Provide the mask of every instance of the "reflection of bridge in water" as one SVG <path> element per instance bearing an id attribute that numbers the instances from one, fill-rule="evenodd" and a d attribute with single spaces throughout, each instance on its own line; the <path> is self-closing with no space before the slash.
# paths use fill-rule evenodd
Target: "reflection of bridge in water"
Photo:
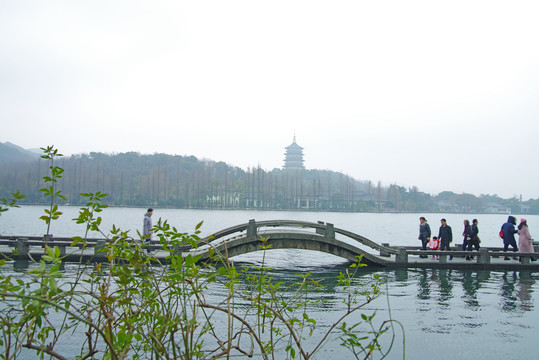
<path id="1" fill-rule="evenodd" d="M 210 258 L 210 249 L 218 251 L 229 258 L 240 255 L 262 250 L 262 238 L 267 239 L 266 245 L 274 249 L 298 249 L 316 251 L 330 254 L 355 262 L 358 256 L 363 256 L 362 262 L 372 267 L 423 268 L 458 268 L 496 270 L 515 270 L 522 269 L 539 270 L 539 261 L 531 263 L 534 253 L 515 253 L 503 252 L 501 248 L 481 248 L 480 251 L 468 252 L 455 250 L 443 251 L 422 250 L 417 246 L 391 246 L 387 244 L 379 244 L 358 234 L 336 227 L 332 224 L 321 222 L 317 223 L 291 220 L 281 220 L 259 221 L 251 220 L 247 223 L 238 225 L 219 231 L 200 241 L 198 249 L 187 245 L 176 250 L 185 255 L 191 254 L 201 256 L 201 262 Z M 43 255 L 44 239 L 37 237 L 0 236 L 0 252 L 15 259 L 28 259 L 30 254 L 34 260 Z M 65 261 L 106 261 L 106 256 L 98 250 L 106 247 L 106 239 L 88 239 L 89 248 L 73 249 L 70 238 L 48 239 L 50 246 L 58 246 L 62 254 L 66 254 Z M 162 249 L 162 244 L 155 242 L 149 247 L 155 251 L 152 255 L 163 260 L 169 254 Z M 474 260 L 466 261 L 465 256 L 475 255 Z M 508 256 L 513 258 L 507 262 L 503 259 Z M 437 255 L 440 259 L 431 259 L 433 255 Z M 515 260 L 514 256 L 520 256 L 521 260 Z"/>

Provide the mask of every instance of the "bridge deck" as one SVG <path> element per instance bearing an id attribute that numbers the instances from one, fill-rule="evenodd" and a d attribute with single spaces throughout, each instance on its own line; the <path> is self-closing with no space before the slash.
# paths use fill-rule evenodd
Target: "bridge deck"
<path id="1" fill-rule="evenodd" d="M 478 253 L 475 251 L 467 254 L 476 256 L 474 260 L 466 260 L 464 256 L 454 256 L 452 260 L 448 260 L 444 263 L 437 259 L 433 259 L 429 254 L 426 258 L 422 258 L 418 255 L 409 255 L 408 262 L 403 264 L 395 261 L 393 257 L 387 257 L 371 254 L 372 257 L 377 258 L 381 265 L 369 264 L 369 268 L 377 268 L 381 267 L 390 268 L 432 268 L 455 269 L 490 270 L 506 271 L 509 270 L 528 270 L 539 271 L 539 261 L 533 261 L 528 264 L 521 263 L 518 259 L 520 253 L 510 253 L 516 258 L 510 257 L 510 260 L 504 260 L 504 256 L 492 257 L 489 264 L 482 264 L 477 262 L 477 257 Z M 92 248 L 84 250 L 79 249 L 75 249 L 66 253 L 65 261 L 70 262 L 82 262 L 105 261 L 105 258 L 97 259 Z M 163 250 L 155 250 L 150 254 L 162 263 L 166 263 L 166 257 L 170 254 Z M 30 250 L 31 257 L 35 260 L 39 260 L 43 254 L 43 249 L 37 247 Z M 0 245 L 0 253 L 7 255 L 12 254 L 13 249 L 4 245 Z M 182 253 L 187 256 L 189 252 Z M 293 250 L 297 252 L 302 250 Z"/>

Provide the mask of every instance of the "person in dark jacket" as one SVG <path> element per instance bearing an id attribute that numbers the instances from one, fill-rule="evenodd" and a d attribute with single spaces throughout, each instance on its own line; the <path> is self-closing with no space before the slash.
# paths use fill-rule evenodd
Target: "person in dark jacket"
<path id="1" fill-rule="evenodd" d="M 518 247 L 514 235 L 519 231 L 515 228 L 516 222 L 516 218 L 512 216 L 509 216 L 507 222 L 502 225 L 503 237 L 504 248 L 504 252 L 506 252 L 509 246 L 512 246 L 514 252 L 518 252 Z M 504 260 L 510 260 L 509 257 L 505 257 Z M 518 259 L 516 256 L 514 259 Z"/>
<path id="2" fill-rule="evenodd" d="M 439 232 L 438 237 L 440 240 L 440 251 L 447 250 L 451 250 L 450 248 L 450 244 L 452 241 L 452 230 L 450 226 L 447 223 L 445 218 L 441 218 L 441 225 L 439 229 Z M 451 260 L 454 256 L 450 256 L 449 259 Z"/>
<path id="3" fill-rule="evenodd" d="M 469 220 L 465 219 L 464 222 L 463 238 L 462 251 L 466 251 L 468 247 L 468 245 L 471 240 L 471 234 L 472 234 Z M 471 260 L 471 256 L 466 256 L 466 260 Z"/>
<path id="4" fill-rule="evenodd" d="M 143 235 L 145 239 L 145 243 L 146 245 L 150 245 L 151 244 L 152 236 L 152 230 L 151 232 L 152 226 L 152 221 L 151 217 L 153 213 L 153 209 L 149 208 L 145 214 L 144 216 L 143 223 Z M 151 249 L 148 247 L 146 252 L 150 253 Z"/>
<path id="5" fill-rule="evenodd" d="M 426 220 L 425 217 L 420 217 L 419 234 L 419 235 L 418 239 L 421 240 L 422 244 L 422 248 L 423 250 L 427 250 L 427 245 L 429 242 L 431 234 L 431 230 L 429 225 Z M 422 255 L 421 257 L 426 257 L 426 255 Z"/>
<path id="6" fill-rule="evenodd" d="M 473 246 L 477 251 L 479 251 L 480 245 L 479 247 L 478 231 L 479 233 L 478 226 L 478 221 L 477 219 L 473 219 L 472 224 L 470 228 L 471 233 L 470 238 L 467 245 L 467 251 L 472 251 Z M 475 257 L 471 256 L 471 260 Z"/>

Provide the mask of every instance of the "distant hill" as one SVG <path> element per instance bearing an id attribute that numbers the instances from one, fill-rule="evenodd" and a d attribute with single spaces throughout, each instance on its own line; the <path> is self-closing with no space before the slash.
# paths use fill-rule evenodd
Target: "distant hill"
<path id="1" fill-rule="evenodd" d="M 25 149 L 19 146 L 13 144 L 9 142 L 0 143 L 0 165 L 4 164 L 13 163 L 29 162 L 39 158 L 39 154 L 33 151 Z"/>
<path id="2" fill-rule="evenodd" d="M 378 182 L 357 180 L 345 174 L 327 170 L 297 170 L 275 169 L 268 171 L 258 167 L 244 169 L 221 162 L 198 159 L 194 156 L 185 156 L 157 153 L 149 155 L 132 152 L 113 154 L 93 152 L 58 158 L 55 164 L 63 169 L 62 177 L 57 186 L 66 200 L 56 199 L 60 204 L 83 205 L 89 200 L 82 194 L 102 192 L 107 194 L 103 204 L 121 206 L 214 209 L 248 209 L 281 210 L 297 209 L 319 211 L 367 211 L 427 213 L 432 212 L 469 214 L 474 213 L 486 213 L 539 214 L 539 199 L 522 202 L 515 198 L 503 199 L 495 195 L 458 194 L 448 191 L 433 195 L 419 191 L 416 187 L 408 188 L 394 184 L 387 187 Z M 39 189 L 48 186 L 42 179 L 48 175 L 50 165 L 47 160 L 37 161 L 40 155 L 10 143 L 0 143 L 0 198 L 9 197 L 11 192 L 19 191 L 27 197 L 20 204 L 43 204 L 49 201 Z"/>

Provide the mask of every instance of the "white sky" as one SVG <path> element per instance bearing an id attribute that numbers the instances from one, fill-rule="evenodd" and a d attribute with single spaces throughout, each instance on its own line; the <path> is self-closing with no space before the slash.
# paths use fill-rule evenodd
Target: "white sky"
<path id="1" fill-rule="evenodd" d="M 89 152 L 164 152 L 222 161 L 244 168 L 259 165 L 267 171 L 283 165 L 284 151 L 296 132 L 298 144 L 304 147 L 306 168 L 341 171 L 358 179 L 411 187 L 435 194 L 444 190 L 511 197 L 522 193 L 524 199 L 539 197 L 539 169 L 537 165 L 539 125 L 539 1 L 526 1 L 413 1 L 254 1 L 48 1 L 0 0 L 0 139 L 29 149 L 53 144 L 65 154 Z"/>

